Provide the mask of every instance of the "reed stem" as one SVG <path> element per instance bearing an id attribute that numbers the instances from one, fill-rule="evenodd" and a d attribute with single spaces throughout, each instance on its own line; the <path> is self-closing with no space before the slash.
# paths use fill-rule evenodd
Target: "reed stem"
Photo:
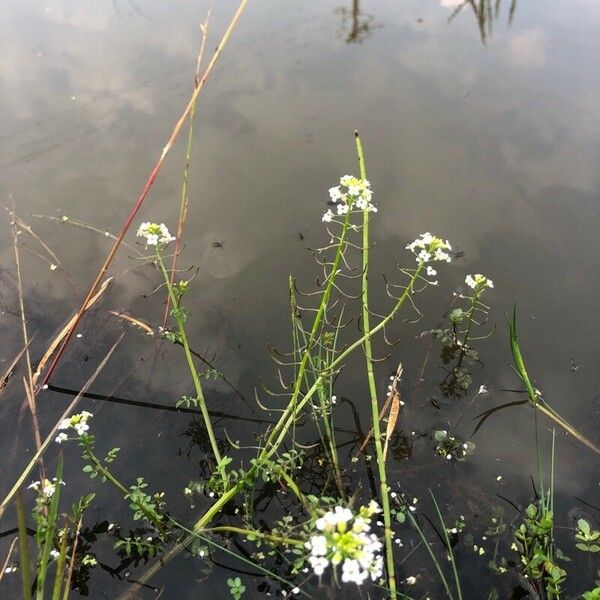
<path id="1" fill-rule="evenodd" d="M 391 520 L 386 469 L 382 443 L 382 437 L 379 418 L 379 405 L 373 365 L 372 350 L 370 331 L 370 315 L 368 295 L 369 257 L 369 227 L 370 219 L 369 212 L 366 208 L 363 212 L 363 228 L 361 293 L 362 301 L 362 323 L 365 336 L 364 349 L 371 406 L 373 429 L 373 437 L 375 446 L 384 523 L 384 538 L 388 584 L 391 597 L 396 599 L 397 593 L 393 552 L 393 535 L 391 527 Z M 359 134 L 355 132 L 356 149 L 361 180 L 366 180 L 367 176 L 363 150 Z"/>
<path id="2" fill-rule="evenodd" d="M 197 400 L 209 438 L 214 457 L 217 463 L 221 463 L 222 459 L 206 403 L 202 385 L 194 363 L 187 336 L 183 319 L 178 311 L 173 312 L 177 324 L 186 360 L 194 385 Z M 160 252 L 157 247 L 156 255 L 157 263 L 165 281 L 168 291 L 171 303 L 175 310 L 179 308 L 178 301 L 175 295 L 168 271 L 167 271 Z M 229 483 L 226 474 L 223 469 L 221 472 L 224 482 L 226 490 Z"/>

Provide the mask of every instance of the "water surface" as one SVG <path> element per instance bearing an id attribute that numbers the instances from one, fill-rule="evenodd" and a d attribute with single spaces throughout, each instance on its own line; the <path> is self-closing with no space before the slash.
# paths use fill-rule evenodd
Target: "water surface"
<path id="1" fill-rule="evenodd" d="M 320 273 L 308 250 L 328 241 L 320 219 L 329 187 L 345 172 L 356 172 L 352 131 L 360 129 L 379 212 L 373 226 L 374 246 L 371 277 L 376 310 L 388 307 L 381 274 L 393 275 L 394 257 L 409 261 L 403 246 L 425 230 L 449 237 L 461 255 L 440 275 L 440 287 L 419 300 L 424 317 L 417 325 L 394 327 L 402 342 L 391 350 L 378 343 L 376 353 L 391 356 L 377 368 L 381 389 L 400 360 L 405 366 L 403 432 L 423 431 L 455 421 L 472 399 L 444 400 L 437 387 L 443 375 L 437 346 L 419 334 L 436 326 L 468 272 L 486 272 L 496 285 L 488 296 L 495 333 L 479 346 L 484 366 L 473 371 L 473 392 L 485 383 L 490 393 L 476 398 L 461 423 L 461 434 L 469 436 L 476 413 L 512 399 L 519 380 L 511 369 L 504 315 L 518 302 L 521 339 L 530 373 L 548 401 L 597 443 L 600 380 L 597 349 L 600 254 L 595 243 L 600 225 L 600 110 L 600 6 L 591 0 L 518 2 L 511 17 L 509 3 L 501 3 L 498 16 L 481 24 L 469 6 L 455 14 L 456 1 L 250 3 L 199 101 L 190 182 L 190 207 L 182 265 L 198 269 L 190 308 L 192 345 L 221 368 L 249 405 L 221 382 L 210 386 L 210 407 L 224 413 L 218 429 L 249 444 L 276 414 L 264 414 L 252 401 L 259 378 L 277 382 L 266 344 L 289 349 L 288 273 L 293 272 L 306 290 Z M 26 1 L 6 5 L 1 12 L 0 95 L 0 194 L 57 254 L 74 283 L 26 249 L 40 250 L 24 233 L 21 238 L 26 307 L 34 361 L 75 310 L 110 244 L 105 236 L 45 218 L 65 215 L 114 233 L 119 228 L 191 92 L 205 6 L 183 2 L 108 2 L 89 4 L 66 0 L 46 3 Z M 476 452 L 466 464 L 446 464 L 434 458 L 427 438 L 415 442 L 412 460 L 394 459 L 389 468 L 393 486 L 424 499 L 428 485 L 439 494 L 449 515 L 468 514 L 477 530 L 485 527 L 481 506 L 503 505 L 509 521 L 517 515 L 495 495 L 499 493 L 521 506 L 530 500 L 535 461 L 531 411 L 523 407 L 497 413 L 475 436 Z M 167 493 L 172 513 L 190 521 L 201 507 L 191 510 L 181 491 L 188 481 L 203 475 L 201 439 L 189 415 L 85 399 L 82 407 L 92 411 L 99 448 L 123 447 L 115 469 L 125 481 L 139 474 Z M 79 389 L 123 327 L 107 310 L 129 310 L 157 328 L 163 309 L 155 272 L 124 248 L 112 270 L 121 275 L 94 314 L 87 317 L 53 379 L 55 387 Z M 178 350 L 129 329 L 114 359 L 93 385 L 94 393 L 170 406 L 190 388 Z M 555 478 L 558 526 L 569 527 L 581 509 L 598 518 L 581 500 L 598 507 L 598 463 L 593 454 L 557 431 Z M 35 448 L 17 372 L 5 392 L 1 408 L 1 490 L 6 491 Z M 225 598 L 223 569 L 187 557 L 162 570 L 153 583 L 165 587 L 163 598 L 191 598 L 208 589 Z M 21 344 L 13 253 L 7 220 L 0 243 L 2 365 L 8 364 Z M 168 159 L 139 219 L 164 221 L 175 228 L 183 162 L 183 138 Z M 351 399 L 366 430 L 370 412 L 359 366 L 340 381 L 339 396 Z M 130 524 L 125 507 L 111 489 L 95 486 L 98 496 L 90 518 Z M 99 567 L 88 582 L 91 598 L 114 597 L 129 585 Z M 43 431 L 52 425 L 70 397 L 50 390 L 38 400 Z M 67 448 L 66 499 L 90 484 L 80 472 L 78 449 Z M 212 11 L 207 49 L 210 54 L 236 5 L 222 1 Z M 352 443 L 356 423 L 347 403 L 339 406 L 340 441 Z M 593 568 L 574 560 L 569 592 L 574 598 Z M 93 550 L 104 565 L 119 566 L 105 535 Z M 368 497 L 370 480 L 363 464 L 353 475 Z M 259 577 L 246 576 L 249 597 L 262 597 Z M 277 496 L 265 515 L 278 513 L 286 501 Z M 425 567 L 408 563 L 399 573 L 406 577 Z M 548 450 L 550 424 L 541 420 L 544 446 Z M 7 597 L 17 593 L 15 580 L 4 579 Z M 485 572 L 485 560 L 474 561 L 473 578 Z M 217 564 L 241 568 L 231 559 L 216 557 Z M 1 529 L 13 527 L 13 514 L 7 513 Z M 494 581 L 506 595 L 513 582 Z"/>

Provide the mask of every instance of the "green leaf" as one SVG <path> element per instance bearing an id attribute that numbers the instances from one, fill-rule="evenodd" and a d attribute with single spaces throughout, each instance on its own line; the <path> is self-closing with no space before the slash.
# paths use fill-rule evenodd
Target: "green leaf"
<path id="1" fill-rule="evenodd" d="M 588 545 L 583 543 L 579 543 L 575 545 L 578 549 L 583 551 L 586 552 L 588 551 Z"/>
<path id="2" fill-rule="evenodd" d="M 537 509 L 534 504 L 530 504 L 526 509 L 526 514 L 529 519 L 533 519 L 536 517 L 537 513 Z"/>
<path id="3" fill-rule="evenodd" d="M 590 524 L 584 519 L 580 519 L 577 521 L 577 525 L 580 531 L 586 536 L 590 534 Z"/>

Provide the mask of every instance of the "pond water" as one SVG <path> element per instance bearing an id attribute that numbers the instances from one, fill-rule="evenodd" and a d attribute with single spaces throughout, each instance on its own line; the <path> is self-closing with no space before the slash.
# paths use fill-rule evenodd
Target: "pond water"
<path id="1" fill-rule="evenodd" d="M 451 521 L 463 514 L 480 540 L 495 506 L 511 524 L 517 511 L 499 495 L 522 507 L 533 497 L 531 478 L 536 472 L 533 412 L 524 405 L 496 412 L 471 439 L 475 416 L 493 406 L 518 399 L 519 379 L 512 369 L 506 319 L 517 301 L 520 339 L 533 383 L 561 415 L 597 443 L 600 391 L 597 339 L 600 328 L 600 253 L 596 241 L 600 227 L 600 5 L 594 0 L 499 2 L 497 11 L 479 17 L 469 3 L 459 11 L 455 0 L 250 2 L 199 99 L 191 163 L 188 218 L 181 266 L 195 274 L 189 299 L 191 345 L 228 377 L 208 384 L 208 405 L 218 416 L 217 435 L 249 445 L 278 415 L 258 408 L 254 390 L 272 407 L 259 384 L 277 385 L 277 369 L 267 349 L 290 350 L 288 273 L 296 275 L 300 289 L 313 289 L 320 271 L 309 250 L 329 241 L 321 219 L 329 189 L 345 172 L 356 172 L 353 130 L 360 130 L 378 212 L 372 226 L 371 284 L 375 311 L 384 312 L 390 304 L 382 275 L 395 277 L 395 257 L 407 264 L 406 244 L 426 230 L 451 239 L 457 258 L 440 272 L 439 286 L 418 297 L 422 317 L 416 324 L 396 322 L 389 336 L 401 340 L 395 347 L 376 342 L 378 387 L 382 393 L 399 362 L 404 364 L 402 433 L 387 464 L 392 487 L 426 503 L 431 488 Z M 26 0 L 5 5 L 0 13 L 0 197 L 46 242 L 65 268 L 51 269 L 41 246 L 25 231 L 19 236 L 25 304 L 34 363 L 77 308 L 111 244 L 103 232 L 117 233 L 191 93 L 205 3 L 118 0 L 92 3 Z M 64 390 L 79 390 L 120 333 L 126 336 L 89 391 L 134 403 L 83 399 L 79 407 L 91 411 L 99 453 L 120 446 L 114 472 L 126 482 L 144 475 L 153 490 L 165 490 L 170 513 L 189 523 L 210 501 L 200 498 L 193 509 L 182 492 L 189 481 L 205 476 L 205 435 L 190 414 L 146 406 L 171 406 L 191 389 L 179 349 L 122 324 L 107 311 L 127 311 L 156 328 L 162 323 L 164 294 L 155 270 L 138 258 L 133 229 L 110 271 L 119 276 L 92 314 L 86 316 L 37 407 L 43 436 L 72 398 Z M 485 295 L 491 311 L 482 332 L 494 334 L 476 343 L 482 363 L 472 367 L 473 385 L 464 398 L 444 398 L 438 385 L 444 376 L 438 343 L 421 334 L 437 326 L 471 272 L 487 273 L 496 286 Z M 211 561 L 181 555 L 151 580 L 166 598 L 229 597 L 223 580 L 241 571 L 249 597 L 281 594 L 278 583 L 264 581 L 253 568 L 217 551 Z M 567 529 L 580 514 L 598 525 L 600 500 L 597 455 L 557 429 L 555 470 L 556 524 Z M 352 487 L 365 499 L 375 493 L 367 461 L 350 462 L 371 420 L 366 385 L 359 356 L 339 378 L 336 424 Z M 19 367 L 0 397 L 0 489 L 3 497 L 36 450 Z M 22 346 L 14 257 L 8 215 L 0 239 L 1 372 Z M 65 500 L 74 501 L 83 489 L 97 492 L 86 526 L 106 520 L 133 529 L 126 504 L 113 489 L 90 482 L 81 471 L 80 451 L 73 443 L 65 448 Z M 185 152 L 185 132 L 170 155 L 137 221 L 162 220 L 175 230 Z M 114 539 L 102 532 L 91 547 L 99 562 L 86 584 L 91 598 L 116 598 L 144 568 L 124 565 L 111 549 Z M 515 575 L 491 576 L 486 565 L 495 543 L 488 539 L 486 558 L 459 549 L 467 598 L 485 598 L 493 585 L 507 598 L 520 581 Z M 419 435 L 452 426 L 477 447 L 464 464 L 436 458 L 430 438 Z M 567 530 L 558 542 L 571 557 L 568 598 L 591 586 L 598 565 L 572 548 L 572 533 Z M 399 576 L 434 582 L 426 556 L 410 561 L 411 540 L 398 555 Z M 229 0 L 215 3 L 209 24 L 206 61 L 237 5 Z M 286 510 L 286 496 L 274 488 L 259 506 L 265 521 Z M 552 422 L 539 418 L 544 457 L 549 457 Z M 20 597 L 17 575 L 3 579 L 1 597 Z M 321 477 L 318 457 L 307 473 L 306 490 Z M 0 522 L 2 533 L 16 527 L 13 507 Z M 304 444 L 315 443 L 316 433 L 308 424 L 300 433 Z M 0 537 L 0 558 L 5 556 L 14 534 Z M 51 472 L 56 464 L 56 447 L 45 459 Z M 314 581 L 305 589 L 313 595 L 321 594 Z M 94 226 L 98 232 L 75 226 L 74 220 Z M 148 587 L 138 597 L 157 597 Z"/>

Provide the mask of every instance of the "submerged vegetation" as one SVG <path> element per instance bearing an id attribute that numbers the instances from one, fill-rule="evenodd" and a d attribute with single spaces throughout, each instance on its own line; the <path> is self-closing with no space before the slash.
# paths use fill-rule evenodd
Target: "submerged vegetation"
<path id="1" fill-rule="evenodd" d="M 390 302 L 376 313 L 370 301 L 372 256 L 371 222 L 385 212 L 385 198 L 378 198 L 367 176 L 367 166 L 359 134 L 355 135 L 357 174 L 342 176 L 326 195 L 321 220 L 329 241 L 313 253 L 322 274 L 314 291 L 302 293 L 293 274 L 288 280 L 291 338 L 289 349 L 272 350 L 281 389 L 268 389 L 256 402 L 268 416 L 278 415 L 242 441 L 232 440 L 214 415 L 208 380 L 226 379 L 227 367 L 215 368 L 195 352 L 189 322 L 194 310 L 195 278 L 176 266 L 185 237 L 188 173 L 195 102 L 218 55 L 214 56 L 203 78 L 198 77 L 189 103 L 114 244 L 79 310 L 35 366 L 31 364 L 25 314 L 21 303 L 24 345 L 1 380 L 3 389 L 15 369 L 24 361 L 29 375 L 23 379 L 36 434 L 36 452 L 0 503 L 0 518 L 16 513 L 15 542 L 9 547 L 0 578 L 21 577 L 22 598 L 66 600 L 74 590 L 85 596 L 93 569 L 103 569 L 124 583 L 123 599 L 133 597 L 143 588 L 152 587 L 155 574 L 183 553 L 193 556 L 198 573 L 207 574 L 216 556 L 226 556 L 241 572 L 222 578 L 220 596 L 238 600 L 248 596 L 316 597 L 320 586 L 330 586 L 332 596 L 344 597 L 358 590 L 369 597 L 417 599 L 516 598 L 569 599 L 569 565 L 600 554 L 600 533 L 594 523 L 580 515 L 569 529 L 570 548 L 558 549 L 554 498 L 555 433 L 548 453 L 537 420 L 542 415 L 581 443 L 581 451 L 600 454 L 596 445 L 551 408 L 530 379 L 518 338 L 516 308 L 508 325 L 510 348 L 522 399 L 490 409 L 479 415 L 474 432 L 458 431 L 462 417 L 450 427 L 434 423 L 424 432 L 403 433 L 402 362 L 411 350 L 406 338 L 391 351 L 398 368 L 390 373 L 380 367 L 372 347 L 405 325 L 411 314 L 421 320 L 420 297 L 440 285 L 442 271 L 454 258 L 452 243 L 440 234 L 421 233 L 399 253 L 396 277 L 384 279 Z M 178 515 L 170 498 L 147 473 L 127 473 L 115 468 L 131 437 L 124 433 L 118 447 L 110 447 L 94 433 L 94 414 L 76 408 L 123 338 L 119 337 L 44 439 L 36 419 L 36 398 L 52 392 L 52 375 L 86 311 L 102 297 L 111 261 L 133 223 L 168 151 L 188 117 L 190 127 L 178 225 L 173 236 L 165 223 L 141 222 L 136 232 L 145 249 L 140 258 L 152 266 L 153 285 L 168 308 L 161 326 L 148 326 L 143 316 L 118 314 L 126 323 L 146 331 L 149 341 L 174 345 L 189 376 L 187 395 L 172 399 L 172 409 L 192 414 L 191 436 L 202 451 L 202 477 L 192 476 L 181 492 L 196 515 L 192 519 Z M 469 439 L 497 411 L 516 406 L 532 409 L 537 468 L 531 499 L 524 508 L 505 498 L 484 512 L 485 529 L 450 507 L 425 476 L 419 489 L 410 491 L 390 472 L 393 461 L 410 455 L 415 438 L 427 438 L 435 464 L 453 463 L 455 477 L 467 478 L 466 464 L 476 445 Z M 495 332 L 488 322 L 495 284 L 487 275 L 464 273 L 465 289 L 454 292 L 453 304 L 439 326 L 424 335 L 440 347 L 445 374 L 439 388 L 444 398 L 458 406 L 470 392 L 480 359 L 477 343 Z M 369 420 L 368 431 L 357 431 L 350 457 L 343 453 L 337 416 L 343 401 Z M 98 490 L 109 485 L 131 514 L 119 524 L 92 516 Z M 77 444 L 82 455 L 79 467 L 89 478 L 89 488 L 76 490 L 77 501 L 69 508 L 62 500 L 74 464 L 64 462 L 65 448 Z M 350 400 L 340 391 L 347 373 L 360 373 L 366 388 Z M 600 588 L 592 573 L 583 598 L 600 600 Z M 280 508 L 266 513 L 260 506 L 275 495 L 281 498 Z M 216 52 L 221 52 L 244 7 L 243 1 Z M 365 467 L 367 483 L 355 474 L 357 462 Z M 120 561 L 119 567 L 109 567 L 108 552 Z M 20 281 L 17 235 L 13 244 Z M 480 384 L 474 398 L 487 393 L 486 384 Z M 475 582 L 469 573 L 474 567 L 481 576 Z M 46 470 L 51 460 L 57 462 L 53 474 Z M 20 219 L 12 209 L 13 229 Z M 307 428 L 316 439 L 301 435 Z"/>

